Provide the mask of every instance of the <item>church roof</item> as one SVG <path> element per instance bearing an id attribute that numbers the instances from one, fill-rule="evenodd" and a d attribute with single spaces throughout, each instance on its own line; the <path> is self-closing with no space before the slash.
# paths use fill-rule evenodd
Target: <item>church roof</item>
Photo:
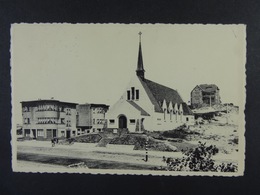
<path id="1" fill-rule="evenodd" d="M 150 116 L 146 111 L 134 102 L 132 101 L 126 101 L 133 106 L 135 108 L 141 112 L 141 115 L 146 116 Z"/>
<path id="2" fill-rule="evenodd" d="M 140 78 L 139 79 L 143 86 L 152 103 L 155 107 L 155 112 L 163 112 L 162 107 L 163 101 L 165 100 L 168 108 L 170 102 L 172 102 L 173 105 L 177 103 L 178 105 L 182 104 L 183 108 L 183 111 L 184 115 L 192 115 L 192 112 L 187 105 L 182 99 L 178 92 L 175 90 L 157 83 L 147 79 L 143 78 L 144 79 Z"/>

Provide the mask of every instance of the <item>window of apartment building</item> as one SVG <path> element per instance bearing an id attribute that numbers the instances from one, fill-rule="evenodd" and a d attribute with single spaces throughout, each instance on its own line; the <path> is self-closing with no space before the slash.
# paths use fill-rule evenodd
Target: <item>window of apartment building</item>
<path id="1" fill-rule="evenodd" d="M 76 131 L 72 131 L 72 135 L 75 136 L 76 136 Z"/>
<path id="2" fill-rule="evenodd" d="M 30 136 L 30 129 L 25 129 L 24 132 L 25 132 L 25 136 Z"/>
<path id="3" fill-rule="evenodd" d="M 40 137 L 44 137 L 44 130 L 42 129 L 37 129 L 37 138 L 39 136 Z"/>
<path id="4" fill-rule="evenodd" d="M 127 100 L 130 100 L 131 99 L 130 95 L 131 97 L 130 90 L 128 90 L 127 93 Z"/>
<path id="5" fill-rule="evenodd" d="M 94 118 L 92 123 L 95 124 L 95 120 Z"/>
<path id="6" fill-rule="evenodd" d="M 109 120 L 110 124 L 114 124 L 115 122 L 115 120 L 113 119 L 111 119 Z"/>
<path id="7" fill-rule="evenodd" d="M 97 119 L 98 123 L 97 121 L 97 124 L 103 124 L 103 119 Z"/>
<path id="8" fill-rule="evenodd" d="M 188 122 L 189 121 L 189 117 L 186 117 L 186 121 Z"/>
<path id="9" fill-rule="evenodd" d="M 23 112 L 28 112 L 29 111 L 29 107 L 23 107 Z"/>
<path id="10" fill-rule="evenodd" d="M 65 118 L 61 118 L 61 124 L 65 124 Z"/>
<path id="11" fill-rule="evenodd" d="M 135 124 L 135 119 L 130 119 L 130 124 Z"/>
<path id="12" fill-rule="evenodd" d="M 24 124 L 30 124 L 30 118 L 24 118 Z"/>
<path id="13" fill-rule="evenodd" d="M 65 131 L 61 131 L 61 136 L 64 137 L 65 137 Z"/>
<path id="14" fill-rule="evenodd" d="M 95 132 L 95 128 L 93 128 L 93 132 Z"/>
<path id="15" fill-rule="evenodd" d="M 96 129 L 99 131 L 97 132 L 101 132 L 101 129 L 100 128 Z"/>
<path id="16" fill-rule="evenodd" d="M 97 111 L 97 113 L 101 114 L 102 112 L 103 114 L 103 109 L 102 108 L 98 108 Z"/>
<path id="17" fill-rule="evenodd" d="M 133 87 L 131 87 L 132 100 L 136 99 L 135 98 L 135 88 Z"/>
<path id="18" fill-rule="evenodd" d="M 139 100 L 139 90 L 136 90 L 136 100 Z"/>
<path id="19" fill-rule="evenodd" d="M 67 124 L 66 125 L 67 127 L 71 127 L 71 121 L 69 120 L 67 120 Z"/>
<path id="20" fill-rule="evenodd" d="M 71 110 L 72 109 L 68 108 L 66 110 L 66 115 L 71 115 Z"/>

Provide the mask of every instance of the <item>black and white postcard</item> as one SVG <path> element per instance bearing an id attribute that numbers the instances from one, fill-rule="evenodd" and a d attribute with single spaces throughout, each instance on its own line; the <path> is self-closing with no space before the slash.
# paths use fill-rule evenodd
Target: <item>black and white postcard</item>
<path id="1" fill-rule="evenodd" d="M 246 99 L 246 78 L 245 74 L 246 54 L 246 26 L 241 24 L 232 25 L 172 24 L 99 24 L 36 23 L 31 24 L 12 24 L 11 31 L 12 129 L 12 167 L 14 172 L 46 172 L 106 174 L 163 175 L 239 176 L 244 175 L 245 145 L 245 118 L 244 111 Z"/>

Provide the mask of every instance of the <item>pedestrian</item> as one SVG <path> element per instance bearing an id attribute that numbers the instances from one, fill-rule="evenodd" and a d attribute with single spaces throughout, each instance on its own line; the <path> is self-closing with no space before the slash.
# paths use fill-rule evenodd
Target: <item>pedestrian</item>
<path id="1" fill-rule="evenodd" d="M 53 139 L 51 139 L 52 147 L 56 146 L 55 145 L 55 140 Z"/>
<path id="2" fill-rule="evenodd" d="M 161 161 L 166 162 L 166 158 L 167 157 L 163 156 L 163 160 Z"/>

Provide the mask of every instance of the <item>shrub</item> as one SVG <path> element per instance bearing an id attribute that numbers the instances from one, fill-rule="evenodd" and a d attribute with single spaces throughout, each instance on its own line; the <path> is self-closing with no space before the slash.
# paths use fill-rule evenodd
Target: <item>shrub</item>
<path id="1" fill-rule="evenodd" d="M 216 155 L 219 151 L 219 149 L 215 146 L 211 145 L 206 147 L 206 143 L 202 144 L 204 143 L 199 142 L 199 146 L 193 149 L 183 152 L 185 156 L 182 158 L 172 159 L 174 158 L 169 158 L 165 159 L 165 161 L 167 165 L 167 170 L 174 171 L 204 171 L 202 172 L 212 171 L 217 172 L 215 171 L 228 172 L 233 172 L 237 171 L 237 166 L 231 163 L 225 164 L 224 162 L 220 165 L 216 165 L 214 159 L 213 161 L 212 156 Z"/>

